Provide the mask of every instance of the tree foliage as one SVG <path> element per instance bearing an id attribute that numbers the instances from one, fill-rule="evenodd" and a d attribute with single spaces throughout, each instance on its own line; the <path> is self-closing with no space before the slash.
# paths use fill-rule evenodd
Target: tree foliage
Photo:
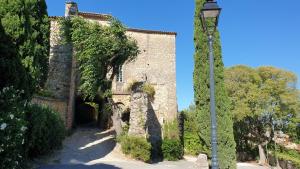
<path id="1" fill-rule="evenodd" d="M 227 69 L 225 73 L 226 77 L 226 88 L 229 94 L 232 105 L 232 110 L 234 117 L 235 136 L 238 147 L 238 151 L 247 151 L 253 147 L 253 145 L 265 145 L 269 140 L 266 134 L 267 131 L 275 120 L 281 120 L 281 121 L 289 119 L 286 131 L 296 131 L 296 125 L 293 124 L 299 116 L 300 108 L 299 110 L 300 101 L 299 92 L 296 87 L 297 79 L 294 73 L 273 67 L 266 67 L 252 68 L 240 65 Z M 294 129 L 289 128 L 288 126 L 294 126 Z M 281 126 L 277 126 L 282 128 L 282 123 Z"/>
<path id="2" fill-rule="evenodd" d="M 98 93 L 104 92 L 108 89 L 107 84 L 111 78 L 107 79 L 107 73 L 111 70 L 113 76 L 118 71 L 118 67 L 125 63 L 127 61 L 133 60 L 139 52 L 137 45 L 135 41 L 126 36 L 126 28 L 117 20 L 112 18 L 109 26 L 102 26 L 97 23 L 86 21 L 79 17 L 73 17 L 69 20 L 63 20 L 62 24 L 65 25 L 65 32 L 68 40 L 72 42 L 76 54 L 76 58 L 78 62 L 81 78 L 81 82 L 79 90 L 86 99 L 94 99 Z"/>
<path id="3" fill-rule="evenodd" d="M 201 137 L 199 137 L 198 127 L 198 121 L 195 117 L 197 116 L 196 111 L 196 106 L 194 105 L 190 105 L 188 109 L 183 110 L 184 116 L 184 150 L 185 154 L 194 155 L 198 155 L 203 149 L 201 142 L 200 143 Z"/>
<path id="4" fill-rule="evenodd" d="M 24 91 L 23 95 L 27 98 L 31 95 L 31 90 L 30 85 L 32 80 L 31 79 L 30 75 L 26 71 L 19 58 L 17 54 L 16 47 L 11 38 L 11 37 L 6 34 L 3 28 L 1 21 L 0 22 L 0 72 L 1 76 L 0 85 L 0 89 L 2 89 L 6 87 L 14 86 L 14 88 Z"/>
<path id="5" fill-rule="evenodd" d="M 183 155 L 183 146 L 181 143 L 180 139 L 180 135 L 178 119 L 174 119 L 173 121 L 167 122 L 164 124 L 163 131 L 163 138 L 161 147 L 163 158 L 170 161 L 176 161 L 181 159 Z"/>
<path id="6" fill-rule="evenodd" d="M 194 33 L 195 49 L 195 53 L 194 58 L 195 62 L 194 75 L 194 88 L 198 125 L 199 123 L 198 130 L 201 144 L 203 145 L 201 152 L 206 153 L 210 155 L 211 141 L 210 133 L 211 128 L 210 121 L 210 99 L 209 86 L 210 88 L 209 79 L 209 64 L 208 53 L 209 55 L 208 45 L 207 41 L 208 39 L 207 35 L 203 32 L 201 25 L 200 17 L 200 11 L 203 5 L 204 0 L 196 0 L 195 22 L 194 25 L 195 29 Z M 217 31 L 214 36 L 214 45 L 215 67 L 216 97 L 217 122 L 218 126 L 218 153 L 220 168 L 225 169 L 232 169 L 236 168 L 235 141 L 234 143 L 233 131 L 232 116 L 229 110 L 230 108 L 230 103 L 225 89 L 224 82 L 224 67 L 222 59 L 220 41 L 219 33 Z"/>
<path id="7" fill-rule="evenodd" d="M 47 77 L 48 64 L 49 48 L 49 38 L 50 26 L 47 13 L 47 9 L 46 4 L 44 0 L 0 0 L 0 17 L 2 26 L 5 33 L 9 40 L 14 45 L 6 46 L 7 48 L 11 48 L 6 52 L 11 53 L 0 57 L 6 57 L 11 54 L 20 59 L 18 60 L 12 61 L 12 59 L 8 60 L 6 64 L 12 63 L 13 67 L 9 69 L 13 75 L 13 79 L 17 75 L 16 72 L 23 72 L 18 70 L 25 68 L 26 72 L 30 75 L 30 79 L 31 83 L 23 83 L 21 88 L 31 88 L 32 91 L 39 88 L 43 87 Z M 17 82 L 10 85 L 15 85 L 19 87 L 20 84 L 17 79 L 12 80 L 12 78 L 4 80 L 12 82 L 13 81 Z M 21 62 L 24 68 L 18 68 L 20 67 L 17 62 Z M 21 77 L 24 73 L 20 73 Z"/>

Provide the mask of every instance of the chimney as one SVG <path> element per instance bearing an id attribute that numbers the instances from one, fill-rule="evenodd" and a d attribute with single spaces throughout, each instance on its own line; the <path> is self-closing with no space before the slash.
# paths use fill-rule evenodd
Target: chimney
<path id="1" fill-rule="evenodd" d="M 65 7 L 65 17 L 76 16 L 78 13 L 78 7 L 77 3 L 76 3 L 72 1 L 67 1 Z"/>

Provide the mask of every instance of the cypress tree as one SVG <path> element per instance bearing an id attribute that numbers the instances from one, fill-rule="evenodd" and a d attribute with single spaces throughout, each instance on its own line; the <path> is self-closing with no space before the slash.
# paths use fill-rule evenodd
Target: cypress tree
<path id="1" fill-rule="evenodd" d="M 198 125 L 198 133 L 202 149 L 201 152 L 208 154 L 209 158 L 211 155 L 211 139 L 210 100 L 210 95 L 209 91 L 210 87 L 209 78 L 209 57 L 208 38 L 201 27 L 200 12 L 205 0 L 195 0 L 196 4 L 194 23 L 194 36 L 195 52 L 194 59 L 195 63 L 194 70 L 194 90 Z M 215 68 L 216 98 L 217 125 L 218 129 L 217 133 L 218 139 L 218 153 L 219 165 L 221 169 L 236 169 L 236 154 L 235 149 L 236 145 L 234 140 L 232 114 L 229 112 L 230 108 L 230 102 L 225 90 L 224 77 L 224 65 L 222 60 L 220 40 L 219 32 L 217 30 L 214 36 L 214 59 L 215 61 L 214 70 Z"/>
<path id="2" fill-rule="evenodd" d="M 16 49 L 16 54 L 20 59 L 22 64 L 30 75 L 33 80 L 31 85 L 32 91 L 43 87 L 47 77 L 48 67 L 49 46 L 50 25 L 48 17 L 46 4 L 44 0 L 0 0 L 0 16 L 3 27 L 5 32 L 11 39 L 15 45 Z"/>
<path id="3" fill-rule="evenodd" d="M 29 93 L 31 92 L 29 86 L 31 86 L 32 79 L 31 79 L 29 74 L 27 73 L 18 56 L 17 55 L 16 48 L 13 42 L 10 37 L 6 35 L 2 26 L 2 25 L 0 20 L 0 73 L 1 77 L 0 84 L 0 90 L 5 87 L 9 87 L 12 86 L 16 89 L 25 91 L 24 92 L 24 98 L 28 98 L 31 94 Z"/>

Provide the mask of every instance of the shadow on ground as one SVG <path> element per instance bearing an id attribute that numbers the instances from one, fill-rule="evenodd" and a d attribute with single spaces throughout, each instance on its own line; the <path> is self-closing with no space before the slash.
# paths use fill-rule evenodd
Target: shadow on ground
<path id="1" fill-rule="evenodd" d="M 37 168 L 40 169 L 121 169 L 121 168 L 113 166 L 113 165 L 104 164 L 88 165 L 78 164 L 76 165 L 50 165 L 42 167 Z"/>
<path id="2" fill-rule="evenodd" d="M 104 157 L 110 153 L 114 149 L 116 145 L 115 136 L 115 131 L 111 130 L 106 131 L 102 132 L 97 129 L 93 128 L 79 128 L 71 137 L 67 138 L 64 142 L 64 148 L 61 150 L 53 161 L 57 162 L 53 164 L 68 164 L 70 165 L 85 164 L 94 160 L 100 159 Z"/>

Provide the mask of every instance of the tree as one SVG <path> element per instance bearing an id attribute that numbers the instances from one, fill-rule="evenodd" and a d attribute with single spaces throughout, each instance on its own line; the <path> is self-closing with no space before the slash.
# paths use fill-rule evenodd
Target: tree
<path id="1" fill-rule="evenodd" d="M 16 51 L 16 47 L 11 38 L 11 37 L 6 34 L 3 28 L 1 21 L 0 22 L 0 72 L 1 76 L 0 85 L 0 90 L 1 90 L 5 87 L 9 87 L 13 86 L 15 89 L 22 90 L 23 92 L 23 96 L 24 98 L 28 98 L 31 94 L 30 85 L 32 80 L 31 79 L 30 75 L 26 71 L 19 58 Z"/>
<path id="2" fill-rule="evenodd" d="M 267 136 L 267 130 L 273 122 L 273 120 L 284 119 L 289 116 L 296 118 L 299 111 L 299 93 L 296 86 L 297 79 L 295 74 L 284 70 L 272 67 L 260 67 L 256 69 L 239 65 L 226 70 L 225 74 L 226 84 L 226 88 L 229 94 L 232 105 L 232 110 L 234 117 L 234 131 L 238 149 L 239 152 L 248 152 L 256 145 L 258 145 L 260 160 L 262 164 L 266 162 L 263 146 L 267 144 L 270 140 Z"/>
<path id="3" fill-rule="evenodd" d="M 210 88 L 209 79 L 209 71 L 208 46 L 207 42 L 208 38 L 206 34 L 203 32 L 199 15 L 204 2 L 204 0 L 196 0 L 196 5 L 194 29 L 195 53 L 194 58 L 195 62 L 194 73 L 194 89 L 198 123 L 199 124 L 198 129 L 199 131 L 200 141 L 203 146 L 202 152 L 210 155 L 210 149 L 211 145 L 210 134 L 211 127 L 210 122 L 210 99 L 209 86 Z M 230 103 L 225 89 L 224 82 L 224 67 L 222 59 L 220 41 L 218 30 L 214 36 L 214 45 L 215 67 L 216 97 L 217 122 L 218 126 L 218 156 L 221 169 L 232 169 L 236 168 L 235 142 L 233 135 L 233 129 L 232 116 L 229 111 L 230 107 Z"/>
<path id="4" fill-rule="evenodd" d="M 257 126 L 253 117 L 258 117 L 261 111 L 259 105 L 261 102 L 261 94 L 259 91 L 259 84 L 261 84 L 261 79 L 258 73 L 254 69 L 244 66 L 238 66 L 227 69 L 225 72 L 225 80 L 226 88 L 230 98 L 232 106 L 232 110 L 231 111 L 233 115 L 234 119 L 234 130 L 235 138 L 237 146 L 237 152 L 246 152 L 250 156 L 254 158 L 257 153 L 253 150 L 253 146 L 248 144 L 250 139 L 247 134 L 251 131 L 251 127 L 257 127 L 255 131 L 261 131 L 261 125 Z M 261 132 L 254 132 L 259 138 L 259 135 L 264 136 Z M 248 125 L 251 121 L 252 126 Z M 246 160 L 245 158 L 241 160 Z M 262 139 L 265 140 L 266 138 Z"/>
<path id="5" fill-rule="evenodd" d="M 20 59 L 22 64 L 30 75 L 33 81 L 30 85 L 26 84 L 31 87 L 33 91 L 42 87 L 46 81 L 48 68 L 49 44 L 50 25 L 47 13 L 47 9 L 46 4 L 44 0 L 0 0 L 0 16 L 3 27 L 6 34 L 11 37 L 12 42 L 15 44 L 16 50 L 16 54 Z"/>

